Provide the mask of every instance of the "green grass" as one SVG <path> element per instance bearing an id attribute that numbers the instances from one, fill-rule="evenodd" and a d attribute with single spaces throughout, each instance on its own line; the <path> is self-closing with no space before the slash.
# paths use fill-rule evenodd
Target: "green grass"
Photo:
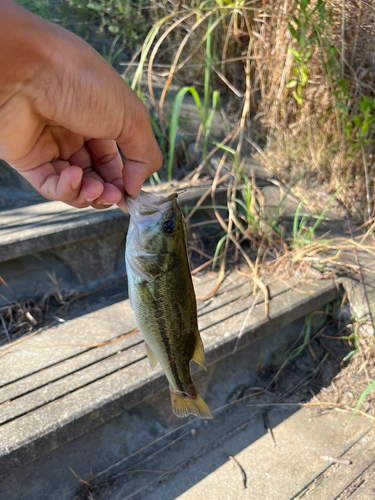
<path id="1" fill-rule="evenodd" d="M 373 379 L 371 382 L 361 394 L 355 407 L 347 426 L 351 423 L 356 413 L 358 412 L 361 405 L 364 400 L 369 392 L 373 390 L 375 387 L 375 382 Z"/>
<path id="2" fill-rule="evenodd" d="M 304 197 L 300 201 L 294 215 L 293 228 L 293 248 L 300 248 L 307 245 L 311 245 L 314 243 L 316 236 L 316 231 L 321 223 L 325 218 L 327 212 L 336 198 L 340 193 L 343 187 L 340 187 L 331 197 L 325 208 L 323 210 L 320 215 L 317 216 L 312 214 L 301 214 L 301 209 L 306 198 L 311 194 L 309 190 Z M 316 219 L 315 224 L 308 226 L 307 224 L 309 219 Z"/>

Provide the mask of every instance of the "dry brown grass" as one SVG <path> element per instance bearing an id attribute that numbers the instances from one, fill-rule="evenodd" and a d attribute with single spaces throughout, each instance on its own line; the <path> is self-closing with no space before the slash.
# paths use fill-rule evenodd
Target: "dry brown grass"
<path id="1" fill-rule="evenodd" d="M 47 318 L 52 319 L 51 312 L 56 311 L 59 306 L 68 305 L 77 296 L 78 292 L 74 289 L 68 289 L 61 286 L 61 280 L 57 280 L 54 274 L 46 273 L 47 277 L 44 288 L 36 292 L 35 297 L 18 300 L 9 285 L 0 277 L 0 281 L 9 291 L 13 297 L 14 301 L 6 301 L 9 303 L 0 306 L 0 345 L 15 341 L 26 335 L 32 334 L 33 332 L 38 331 L 40 326 L 45 323 Z"/>
<path id="2" fill-rule="evenodd" d="M 306 171 L 300 180 L 303 189 L 315 182 L 325 184 L 326 191 L 336 191 L 342 184 L 344 188 L 340 197 L 351 213 L 363 220 L 368 220 L 364 159 L 369 167 L 369 178 L 373 191 L 374 163 L 372 159 L 373 148 L 366 149 L 364 158 L 360 152 L 355 152 L 349 142 L 343 138 L 343 129 L 338 124 L 338 114 L 342 121 L 342 113 L 335 103 L 334 92 L 338 90 L 335 78 L 341 77 L 341 60 L 337 57 L 333 61 L 325 49 L 315 46 L 314 54 L 307 64 L 309 79 L 305 89 L 303 106 L 299 106 L 284 85 L 292 78 L 293 59 L 287 52 L 286 47 L 297 46 L 288 29 L 287 17 L 291 15 L 295 4 L 294 0 L 285 0 L 282 14 L 264 24 L 260 30 L 265 58 L 261 61 L 263 78 L 268 84 L 263 87 L 257 110 L 257 117 L 267 131 L 267 150 L 269 163 L 277 174 L 290 185 L 295 182 Z M 357 101 L 364 95 L 370 96 L 374 94 L 374 79 L 375 61 L 373 54 L 375 26 L 374 19 L 374 2 L 345 2 L 344 28 L 342 32 L 342 12 L 337 3 L 329 1 L 326 6 L 333 11 L 332 22 L 323 34 L 344 58 L 343 69 L 347 87 L 347 100 L 342 102 L 350 107 L 349 116 L 358 113 Z M 370 213 L 374 216 L 374 200 L 372 191 Z M 330 69 L 328 74 L 324 66 L 324 61 L 329 61 Z M 339 72 L 337 76 L 332 72 L 335 63 Z"/>
<path id="3" fill-rule="evenodd" d="M 313 52 L 306 64 L 308 79 L 303 91 L 303 103 L 297 102 L 287 85 L 294 77 L 295 61 L 288 48 L 300 49 L 290 31 L 289 24 L 298 11 L 299 0 L 267 1 L 265 6 L 262 1 L 254 0 L 235 7 L 219 8 L 213 3 L 202 12 L 194 3 L 188 6 L 181 4 L 179 13 L 171 14 L 161 25 L 157 42 L 144 53 L 148 71 L 149 90 L 156 108 L 165 120 L 163 107 L 168 90 L 173 83 L 180 85 L 194 85 L 202 92 L 208 17 L 218 21 L 212 33 L 212 88 L 220 88 L 225 107 L 224 115 L 232 127 L 222 144 L 236 147 L 238 156 L 243 139 L 248 139 L 261 158 L 274 173 L 302 198 L 313 187 L 308 205 L 314 210 L 317 188 L 327 194 L 320 197 L 319 203 L 341 188 L 338 198 L 353 216 L 366 223 L 367 237 L 373 232 L 375 209 L 374 182 L 375 172 L 372 144 L 360 146 L 352 116 L 358 113 L 358 100 L 373 93 L 375 61 L 373 50 L 375 28 L 374 17 L 374 2 L 346 2 L 344 7 L 331 0 L 325 2 L 326 15 L 317 38 L 311 45 Z M 223 220 L 216 210 L 216 217 L 227 238 L 222 248 L 219 278 L 214 293 L 223 277 L 229 248 L 234 249 L 237 270 L 241 260 L 246 263 L 247 275 L 254 283 L 254 294 L 259 289 L 263 291 L 267 315 L 267 292 L 262 282 L 270 272 L 277 279 L 284 280 L 296 273 L 304 277 L 314 265 L 322 271 L 321 277 L 333 276 L 337 268 L 349 273 L 374 272 L 358 266 L 350 260 L 354 252 L 370 255 L 374 253 L 373 242 L 345 237 L 327 241 L 313 239 L 299 243 L 286 240 L 282 233 L 273 232 L 279 222 L 269 225 L 263 214 L 248 212 L 245 218 L 240 216 L 232 200 L 239 186 L 238 161 L 228 178 L 228 220 Z M 230 159 L 225 151 L 212 183 L 201 202 L 208 197 L 215 206 L 215 188 L 221 182 L 220 169 L 225 160 L 227 166 Z M 153 94 L 152 84 L 159 79 L 164 85 L 161 97 L 158 101 Z M 358 333 L 363 343 L 362 352 L 372 352 L 372 338 Z M 320 21 L 317 13 L 308 26 L 307 37 L 311 37 L 314 25 Z M 340 81 L 345 78 L 345 91 L 340 92 Z M 353 129 L 345 136 L 345 126 L 349 123 Z M 213 256 L 203 266 L 212 264 Z M 253 183 L 253 197 L 257 189 Z M 297 238 L 304 238 L 303 230 Z M 315 8 L 316 2 L 306 10 Z"/>
<path id="4" fill-rule="evenodd" d="M 375 175 L 374 150 L 371 144 L 363 148 L 353 146 L 344 133 L 345 124 L 351 123 L 350 139 L 358 144 L 355 136 L 358 130 L 352 123 L 352 115 L 359 114 L 358 100 L 365 96 L 373 96 L 375 91 L 374 23 L 375 1 L 352 0 L 343 4 L 330 0 L 325 1 L 326 16 L 323 28 L 319 30 L 319 39 L 312 43 L 313 55 L 307 62 L 308 80 L 303 92 L 303 105 L 297 103 L 287 85 L 293 78 L 294 59 L 287 49 L 299 47 L 290 32 L 288 24 L 298 11 L 298 0 L 270 1 L 253 0 L 220 7 L 213 2 L 200 11 L 196 1 L 188 5 L 178 2 L 168 2 L 165 7 L 152 10 L 157 20 L 168 14 L 161 23 L 160 30 L 146 57 L 148 64 L 149 89 L 155 105 L 162 117 L 167 91 L 173 83 L 180 85 L 193 85 L 203 93 L 203 77 L 205 62 L 205 43 L 209 14 L 217 24 L 212 33 L 213 52 L 211 89 L 220 89 L 225 117 L 235 131 L 227 144 L 248 137 L 257 149 L 263 149 L 262 159 L 287 185 L 304 190 L 315 183 L 330 193 L 343 186 L 340 199 L 351 213 L 363 221 L 375 216 L 374 179 Z M 156 81 L 165 83 L 161 99 L 157 101 L 153 95 L 152 84 Z M 340 89 L 339 81 L 345 77 L 346 87 L 345 95 L 335 95 Z M 311 36 L 313 23 L 318 23 L 319 18 L 317 13 L 309 25 L 306 35 Z M 372 143 L 373 131 L 367 134 Z"/>

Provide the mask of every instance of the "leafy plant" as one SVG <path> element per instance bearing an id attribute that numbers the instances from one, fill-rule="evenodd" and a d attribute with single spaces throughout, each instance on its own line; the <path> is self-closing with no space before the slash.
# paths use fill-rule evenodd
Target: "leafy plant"
<path id="1" fill-rule="evenodd" d="M 240 172 L 242 184 L 241 193 L 243 198 L 234 197 L 233 200 L 236 205 L 236 209 L 233 215 L 236 219 L 236 226 L 241 233 L 241 237 L 251 234 L 254 239 L 263 239 L 265 244 L 272 245 L 277 237 L 281 237 L 282 232 L 279 226 L 278 208 L 277 206 L 275 216 L 265 217 L 260 211 L 255 208 L 257 204 L 255 193 L 255 187 L 245 172 Z"/>
<path id="2" fill-rule="evenodd" d="M 293 17 L 293 23 L 289 23 L 289 31 L 291 35 L 297 43 L 299 49 L 289 48 L 288 52 L 294 59 L 295 64 L 293 71 L 295 78 L 286 85 L 287 88 L 293 89 L 292 94 L 298 104 L 302 106 L 304 102 L 303 93 L 308 81 L 308 69 L 307 64 L 313 53 L 315 44 L 320 42 L 320 32 L 324 30 L 325 26 L 325 9 L 326 3 L 322 0 L 318 0 L 314 8 L 310 9 L 311 0 L 295 0 L 296 8 L 296 13 Z M 319 21 L 315 24 L 314 19 L 316 13 L 319 13 Z"/>
<path id="3" fill-rule="evenodd" d="M 310 337 L 312 326 L 312 317 L 311 313 L 310 313 L 306 315 L 304 329 L 304 337 L 302 345 L 293 353 L 287 358 L 286 362 L 291 361 L 291 360 L 296 358 L 297 357 L 302 353 L 310 339 Z"/>
<path id="4" fill-rule="evenodd" d="M 52 17 L 52 7 L 49 0 L 17 0 L 17 4 L 18 3 L 35 14 L 40 16 L 51 21 Z"/>
<path id="5" fill-rule="evenodd" d="M 368 145 L 371 141 L 374 134 L 374 129 L 373 125 L 375 121 L 375 114 L 373 113 L 375 106 L 375 102 L 374 98 L 364 96 L 358 100 L 358 105 L 360 113 L 352 116 L 350 121 L 348 121 L 345 127 L 346 138 L 357 152 L 364 146 Z"/>
<path id="6" fill-rule="evenodd" d="M 76 25 L 78 29 L 81 22 L 95 26 L 98 32 L 121 36 L 128 47 L 131 49 L 148 28 L 147 18 L 145 16 L 143 0 L 93 0 L 89 1 L 85 0 L 62 0 L 61 5 L 62 12 L 66 13 L 67 21 L 71 22 Z"/>
<path id="7" fill-rule="evenodd" d="M 110 37 L 116 35 L 123 40 L 124 45 L 131 49 L 145 34 L 149 28 L 151 22 L 146 15 L 144 0 L 58 0 L 54 1 L 46 0 L 17 0 L 20 4 L 37 15 L 53 21 L 73 31 L 95 45 L 99 36 Z"/>

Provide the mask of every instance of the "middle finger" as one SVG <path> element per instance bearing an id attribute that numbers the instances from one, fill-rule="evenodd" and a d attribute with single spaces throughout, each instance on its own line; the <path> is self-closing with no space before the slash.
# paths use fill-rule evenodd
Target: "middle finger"
<path id="1" fill-rule="evenodd" d="M 69 159 L 70 164 L 75 166 L 79 166 L 83 170 L 89 167 L 93 167 L 93 161 L 90 153 L 86 145 L 84 144 L 79 151 L 78 151 L 72 155 Z"/>

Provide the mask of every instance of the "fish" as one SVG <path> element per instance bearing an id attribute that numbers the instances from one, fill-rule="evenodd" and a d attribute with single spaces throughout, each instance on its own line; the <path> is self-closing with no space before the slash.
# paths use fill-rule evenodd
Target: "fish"
<path id="1" fill-rule="evenodd" d="M 185 221 L 177 200 L 178 194 L 174 193 L 167 197 L 152 194 L 142 190 L 136 200 L 126 194 L 126 199 L 130 220 L 127 236 L 125 256 L 130 304 L 135 316 L 137 324 L 144 337 L 149 363 L 154 370 L 159 362 L 170 384 L 171 403 L 174 414 L 179 417 L 186 417 L 190 414 L 204 418 L 212 418 L 212 413 L 195 387 L 191 377 L 190 364 L 192 360 L 205 369 L 204 346 L 198 329 L 196 300 L 187 252 L 186 241 Z"/>

